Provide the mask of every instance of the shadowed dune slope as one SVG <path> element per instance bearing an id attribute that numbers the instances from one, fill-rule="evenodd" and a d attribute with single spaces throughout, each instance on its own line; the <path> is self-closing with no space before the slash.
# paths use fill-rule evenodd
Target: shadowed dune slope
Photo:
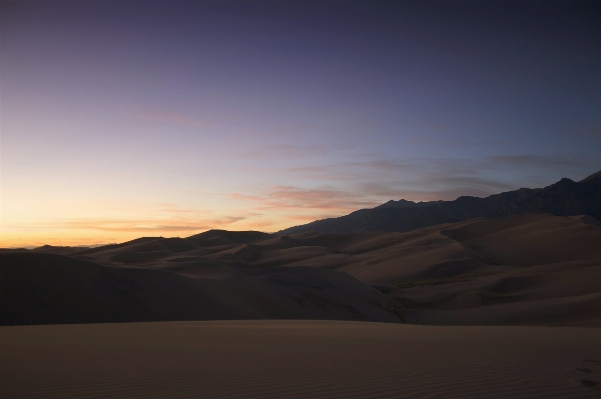
<path id="1" fill-rule="evenodd" d="M 106 266 L 56 255 L 31 253 L 1 253 L 0 258 L 0 323 L 4 325 L 172 320 L 259 319 L 329 319 L 398 322 L 397 312 L 402 308 L 395 301 L 344 273 L 334 271 L 306 268 L 286 269 L 274 268 L 250 275 L 219 266 L 212 266 L 212 274 L 180 273 L 161 269 Z"/>
<path id="2" fill-rule="evenodd" d="M 59 272 L 68 277 L 89 269 L 102 276 L 100 286 L 110 290 L 97 295 L 125 302 L 131 298 L 150 307 L 130 311 L 140 320 L 251 318 L 316 318 L 390 320 L 379 309 L 389 305 L 367 306 L 364 301 L 374 295 L 373 289 L 358 282 L 373 286 L 381 293 L 376 302 L 388 297 L 396 302 L 397 315 L 409 322 L 431 324 L 551 324 L 601 325 L 601 227 L 599 222 L 587 216 L 562 217 L 545 214 L 523 214 L 497 219 L 477 219 L 428 227 L 408 232 L 374 232 L 327 235 L 308 233 L 280 236 L 256 232 L 233 232 L 214 230 L 187 238 L 148 238 L 72 254 L 70 258 L 24 252 L 31 256 L 45 256 L 44 260 L 58 265 L 65 260 L 81 262 L 82 268 L 72 266 Z M 20 277 L 24 295 L 44 290 L 43 281 L 36 273 L 53 273 L 49 269 Z M 178 310 L 169 316 L 170 305 L 160 308 L 159 303 L 150 301 L 154 289 Z M 176 306 L 180 284 L 182 294 L 191 295 L 193 305 Z M 139 297 L 139 286 L 148 287 L 147 297 Z M 330 281 L 332 289 L 314 281 Z M 28 267 L 41 267 L 41 262 L 29 262 Z M 25 256 L 5 251 L 1 256 Z M 215 302 L 215 307 L 201 307 L 208 301 Z M 399 310 L 399 302 L 407 309 Z"/>
<path id="3" fill-rule="evenodd" d="M 219 242 L 226 244 L 230 243 L 241 244 L 247 244 L 270 238 L 271 234 L 255 231 L 238 231 L 216 230 L 215 229 L 189 237 L 188 239 L 200 246 L 212 246 Z"/>
<path id="4" fill-rule="evenodd" d="M 383 398 L 544 399 L 591 399 L 599 397 L 601 380 L 601 335 L 597 329 L 565 327 L 441 327 L 378 323 L 319 321 L 219 321 L 215 322 L 174 322 L 0 327 L 0 372 L 2 376 L 0 395 L 4 398 L 186 398 Z"/>

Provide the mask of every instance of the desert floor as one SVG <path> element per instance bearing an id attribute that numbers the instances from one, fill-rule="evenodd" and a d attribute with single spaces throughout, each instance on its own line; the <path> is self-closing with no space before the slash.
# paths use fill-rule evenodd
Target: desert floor
<path id="1" fill-rule="evenodd" d="M 501 326 L 425 326 L 343 321 L 271 321 L 220 321 L 20 326 L 0 327 L 0 397 L 6 398 L 339 398 L 601 398 L 601 332 L 598 328 Z"/>

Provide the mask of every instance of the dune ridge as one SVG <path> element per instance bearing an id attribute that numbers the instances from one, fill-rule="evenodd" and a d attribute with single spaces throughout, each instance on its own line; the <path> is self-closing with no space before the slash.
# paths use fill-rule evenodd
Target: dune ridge
<path id="1" fill-rule="evenodd" d="M 478 219 L 429 227 L 408 232 L 372 232 L 330 235 L 303 233 L 281 236 L 258 232 L 234 232 L 215 230 L 185 238 L 144 238 L 121 244 L 69 252 L 69 256 L 48 254 L 48 247 L 21 252 L 0 252 L 3 304 L 0 308 L 3 324 L 69 322 L 237 319 L 285 318 L 390 321 L 424 324 L 495 325 L 601 325 L 601 228 L 595 220 L 587 216 L 561 217 L 545 214 L 524 214 L 496 219 Z M 91 309 L 98 309 L 97 316 L 90 318 L 69 301 L 70 296 Z M 107 310 L 111 305 L 119 309 L 114 314 Z"/>

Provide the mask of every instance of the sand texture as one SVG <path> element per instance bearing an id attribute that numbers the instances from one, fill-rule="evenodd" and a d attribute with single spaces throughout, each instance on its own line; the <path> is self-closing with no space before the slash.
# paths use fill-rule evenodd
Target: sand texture
<path id="1" fill-rule="evenodd" d="M 601 225 L 590 217 L 563 217 L 541 214 L 525 214 L 496 219 L 476 219 L 458 223 L 433 226 L 409 232 L 377 232 L 325 235 L 310 232 L 283 236 L 257 232 L 237 232 L 213 230 L 186 238 L 147 237 L 120 244 L 74 251 L 64 247 L 47 247 L 25 252 L 0 252 L 1 320 L 3 325 L 131 321 L 246 319 L 330 319 L 448 325 L 554 325 L 601 326 Z"/>
<path id="2" fill-rule="evenodd" d="M 0 327 L 1 369 L 0 397 L 6 398 L 363 398 L 599 398 L 601 394 L 601 336 L 598 329 L 566 327 L 462 327 L 420 326 L 383 323 L 317 321 L 219 321 L 215 322 L 170 322 Z"/>
<path id="3" fill-rule="evenodd" d="M 159 268 L 111 266 L 56 255 L 32 253 L 0 253 L 0 323 L 6 325 L 117 322 L 175 320 L 268 319 L 315 319 L 399 322 L 398 312 L 404 307 L 390 297 L 342 272 L 312 268 L 271 268 L 255 271 L 252 275 L 223 266 L 215 265 L 195 269 L 196 274 L 176 272 Z"/>

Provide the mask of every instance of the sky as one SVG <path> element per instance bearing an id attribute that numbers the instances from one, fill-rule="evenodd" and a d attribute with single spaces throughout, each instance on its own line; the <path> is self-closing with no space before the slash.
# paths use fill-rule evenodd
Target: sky
<path id="1" fill-rule="evenodd" d="M 564 177 L 579 180 L 601 169 L 601 6 L 598 2 L 388 1 L 138 1 L 1 1 L 0 6 L 0 246 L 81 245 L 120 242 L 143 236 L 188 236 L 210 229 L 273 231 L 327 217 L 334 217 L 401 198 L 415 201 L 452 200 L 462 195 L 485 196 L 522 187 L 544 187 Z"/>

